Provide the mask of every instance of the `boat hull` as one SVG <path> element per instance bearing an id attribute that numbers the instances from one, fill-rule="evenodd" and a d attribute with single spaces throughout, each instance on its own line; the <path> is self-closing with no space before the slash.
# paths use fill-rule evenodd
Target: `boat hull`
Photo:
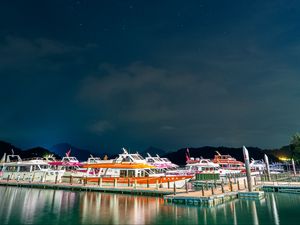
<path id="1" fill-rule="evenodd" d="M 35 172 L 2 172 L 2 174 L 1 179 L 5 180 L 9 179 L 10 180 L 24 181 L 41 182 L 56 182 L 54 181 L 60 182 L 62 177 L 64 173 L 64 171 L 37 171 Z"/>
<path id="2" fill-rule="evenodd" d="M 130 186 L 147 187 L 153 187 L 170 188 L 174 188 L 174 185 L 176 185 L 176 188 L 181 188 L 185 186 L 185 183 L 189 181 L 193 176 L 171 176 L 169 177 L 133 177 L 129 178 L 113 177 L 104 177 L 100 178 L 102 179 L 101 181 L 99 177 L 86 177 L 87 182 L 98 182 L 102 181 L 102 185 L 114 185 L 126 187 Z"/>

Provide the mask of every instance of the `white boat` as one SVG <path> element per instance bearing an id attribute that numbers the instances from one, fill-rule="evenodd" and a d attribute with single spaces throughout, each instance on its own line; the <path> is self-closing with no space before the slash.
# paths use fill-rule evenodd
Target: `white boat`
<path id="1" fill-rule="evenodd" d="M 252 157 L 250 164 L 249 164 L 251 169 L 251 173 L 252 175 L 256 175 L 263 174 L 266 169 L 266 166 L 264 161 L 262 160 L 254 160 Z"/>
<path id="2" fill-rule="evenodd" d="M 1 179 L 6 179 L 22 181 L 35 181 L 46 182 L 44 181 L 51 182 L 60 181 L 64 171 L 60 170 L 54 170 L 49 167 L 48 161 L 42 158 L 38 158 L 26 159 L 22 160 L 19 155 L 10 155 L 4 156 L 4 160 L 1 164 Z"/>
<path id="3" fill-rule="evenodd" d="M 80 162 L 79 161 L 76 157 L 68 155 L 70 154 L 68 153 L 65 154 L 67 155 L 60 160 L 56 160 L 48 162 L 48 165 L 49 163 L 51 169 L 55 170 L 64 171 L 63 176 L 63 177 L 67 179 L 62 180 L 65 181 L 69 180 L 69 178 L 70 176 L 80 178 L 86 176 L 87 172 L 87 169 L 81 167 L 85 164 Z"/>
<path id="4" fill-rule="evenodd" d="M 197 173 L 206 173 L 219 174 L 224 173 L 222 169 L 221 171 L 220 165 L 212 162 L 210 159 L 206 159 L 200 158 L 198 162 L 194 163 L 190 163 L 186 164 L 186 166 L 189 170 L 194 172 Z"/>
<path id="5" fill-rule="evenodd" d="M 157 153 L 155 157 L 151 156 L 148 152 L 147 154 L 148 156 L 145 158 L 146 162 L 158 168 L 167 170 L 170 169 L 178 168 L 178 165 L 177 165 L 173 163 L 168 159 L 166 158 L 161 158 Z"/>
<path id="6" fill-rule="evenodd" d="M 273 163 L 269 165 L 270 173 L 275 174 L 277 174 L 285 172 L 284 165 L 283 163 Z"/>
<path id="7" fill-rule="evenodd" d="M 87 181 L 92 182 L 98 182 L 101 177 L 103 183 L 108 184 L 109 182 L 111 186 L 111 184 L 116 181 L 120 187 L 122 186 L 135 183 L 141 187 L 151 186 L 155 186 L 159 184 L 162 187 L 173 187 L 175 183 L 177 188 L 183 187 L 186 182 L 192 178 L 192 176 L 188 175 L 166 176 L 165 173 L 161 173 L 157 167 L 149 164 L 139 153 L 135 153 L 131 154 L 127 150 L 123 148 L 123 152 L 116 157 L 116 159 L 107 161 L 105 160 L 99 160 L 95 163 L 86 163 L 83 167 L 88 169 Z M 96 174 L 91 176 L 90 174 Z"/>

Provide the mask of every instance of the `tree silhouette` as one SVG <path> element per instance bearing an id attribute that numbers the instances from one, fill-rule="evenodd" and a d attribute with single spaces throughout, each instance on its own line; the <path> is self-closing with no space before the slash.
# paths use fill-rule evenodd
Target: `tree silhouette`
<path id="1" fill-rule="evenodd" d="M 291 137 L 290 146 L 291 154 L 292 152 L 292 157 L 293 159 L 298 161 L 300 158 L 300 133 L 296 132 L 298 133 L 296 133 Z"/>

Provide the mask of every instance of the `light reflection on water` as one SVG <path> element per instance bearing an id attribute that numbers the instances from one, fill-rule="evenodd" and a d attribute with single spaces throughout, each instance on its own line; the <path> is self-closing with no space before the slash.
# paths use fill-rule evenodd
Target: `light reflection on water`
<path id="1" fill-rule="evenodd" d="M 194 224 L 286 224 L 297 223 L 300 218 L 299 214 L 300 208 L 300 196 L 296 194 L 278 194 L 268 193 L 266 199 L 258 201 L 237 200 L 211 208 L 192 206 L 165 204 L 162 198 L 122 195 L 91 192 L 75 192 L 56 190 L 48 190 L 6 187 L 0 187 L 0 218 L 1 224 L 91 224 Z"/>

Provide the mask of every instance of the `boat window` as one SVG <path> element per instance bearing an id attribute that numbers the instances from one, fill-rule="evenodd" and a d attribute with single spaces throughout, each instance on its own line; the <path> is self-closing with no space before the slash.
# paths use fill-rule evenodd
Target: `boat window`
<path id="1" fill-rule="evenodd" d="M 127 170 L 120 170 L 120 177 L 127 177 Z"/>
<path id="2" fill-rule="evenodd" d="M 30 172 L 30 167 L 32 166 L 20 166 L 19 172 Z"/>
<path id="3" fill-rule="evenodd" d="M 154 161 L 154 160 L 150 158 L 151 159 L 147 159 L 148 162 L 153 163 Z"/>
<path id="4" fill-rule="evenodd" d="M 17 167 L 15 166 L 8 166 L 6 170 L 9 172 L 16 172 L 17 171 Z"/>
<path id="5" fill-rule="evenodd" d="M 32 167 L 32 171 L 39 170 L 40 170 L 39 166 L 37 165 L 33 165 Z"/>
<path id="6" fill-rule="evenodd" d="M 135 177 L 135 171 L 133 170 L 128 170 L 128 177 Z"/>
<path id="7" fill-rule="evenodd" d="M 138 160 L 143 160 L 137 155 L 132 155 L 133 159 Z"/>
<path id="8" fill-rule="evenodd" d="M 128 162 L 132 161 L 130 157 L 129 156 L 125 156 L 127 157 L 123 158 L 122 162 Z"/>
<path id="9" fill-rule="evenodd" d="M 39 165 L 40 169 L 47 169 L 49 167 L 46 165 Z"/>

